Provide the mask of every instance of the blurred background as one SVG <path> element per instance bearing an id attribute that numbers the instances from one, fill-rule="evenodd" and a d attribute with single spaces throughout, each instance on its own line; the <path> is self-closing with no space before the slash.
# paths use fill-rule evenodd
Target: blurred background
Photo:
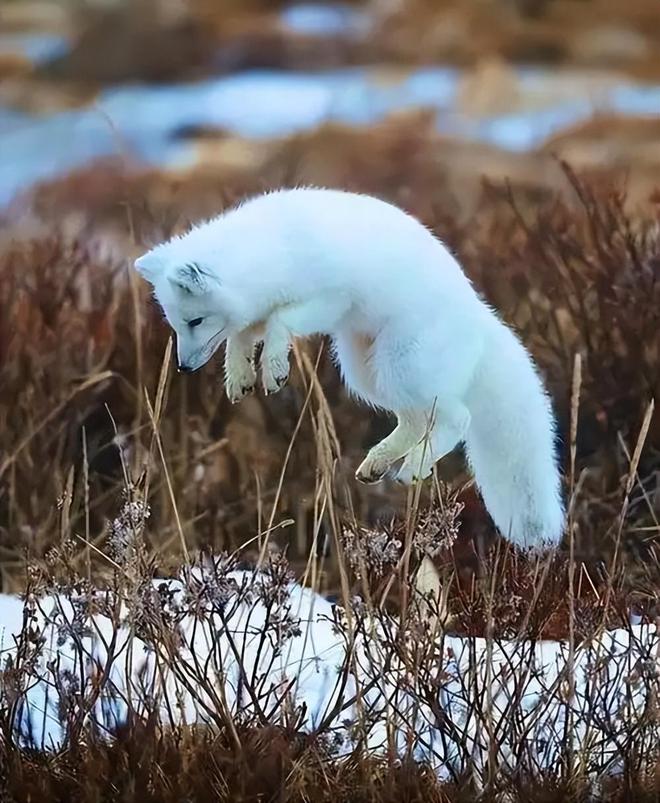
<path id="1" fill-rule="evenodd" d="M 550 169 L 544 156 L 551 150 L 579 165 L 619 165 L 652 182 L 660 159 L 660 5 L 654 0 L 366 0 L 351 2 L 282 2 L 267 0 L 1 0 L 0 17 L 0 202 L 7 202 L 35 182 L 54 178 L 97 159 L 111 157 L 178 171 L 202 165 L 209 170 L 259 168 L 286 139 L 332 123 L 345 138 L 347 129 L 359 131 L 382 122 L 414 118 L 413 130 L 447 140 L 437 155 L 463 183 L 466 174 L 511 175 L 537 182 Z M 340 183 L 351 177 L 351 166 L 345 163 L 311 170 L 309 178 Z"/>
<path id="2" fill-rule="evenodd" d="M 253 0 L 0 0 L 0 574 L 6 583 L 21 572 L 25 555 L 41 559 L 53 544 L 80 531 L 100 546 L 122 498 L 127 466 L 138 477 L 152 446 L 144 389 L 154 398 L 168 331 L 129 267 L 137 254 L 194 221 L 266 187 L 316 184 L 375 193 L 415 213 L 454 249 L 479 289 L 521 333 L 547 378 L 559 417 L 562 458 L 566 467 L 574 358 L 582 353 L 583 371 L 577 453 L 582 495 L 574 510 L 579 555 L 602 557 L 622 533 L 633 563 L 654 566 L 660 499 L 660 425 L 652 418 L 624 524 L 620 516 L 627 466 L 650 399 L 659 394 L 660 254 L 658 239 L 660 168 L 660 2 L 656 0 L 367 0 L 343 3 Z M 293 558 L 305 561 L 312 542 L 325 539 L 329 502 L 318 438 L 333 447 L 334 506 L 373 527 L 405 509 L 405 493 L 393 485 L 357 488 L 351 474 L 365 451 L 392 423 L 346 398 L 331 362 L 322 356 L 318 368 L 336 429 L 336 443 L 321 401 L 308 404 L 304 370 L 274 399 L 252 398 L 232 409 L 223 396 L 219 364 L 191 377 L 169 377 L 160 434 L 188 545 L 223 549 L 243 542 L 271 520 L 295 519 L 295 528 L 281 531 Z M 151 482 L 152 543 L 158 562 L 178 549 L 179 537 L 164 473 Z M 469 539 L 490 528 L 477 497 L 465 495 L 462 531 Z M 443 462 L 443 472 L 456 482 L 464 468 L 460 456 Z"/>

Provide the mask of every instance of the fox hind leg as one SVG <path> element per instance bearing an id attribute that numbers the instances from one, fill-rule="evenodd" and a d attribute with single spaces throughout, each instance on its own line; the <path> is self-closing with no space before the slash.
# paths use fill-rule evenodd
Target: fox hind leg
<path id="1" fill-rule="evenodd" d="M 397 481 L 407 484 L 413 484 L 417 481 L 423 480 L 431 475 L 435 463 L 455 448 L 457 444 L 464 440 L 470 424 L 470 414 L 467 408 L 459 401 L 444 402 L 434 409 L 432 422 L 424 438 L 410 450 L 396 476 Z"/>
<path id="2" fill-rule="evenodd" d="M 406 456 L 424 437 L 428 427 L 428 419 L 424 413 L 408 413 L 397 414 L 398 422 L 396 428 L 385 438 L 372 448 L 356 471 L 356 478 L 361 482 L 368 484 L 378 482 L 386 476 L 395 462 Z"/>

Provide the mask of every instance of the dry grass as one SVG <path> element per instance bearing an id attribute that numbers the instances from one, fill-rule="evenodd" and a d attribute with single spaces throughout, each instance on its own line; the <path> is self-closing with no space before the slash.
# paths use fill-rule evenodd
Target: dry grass
<path id="1" fill-rule="evenodd" d="M 154 174 L 127 176 L 111 166 L 88 171 L 41 190 L 32 205 L 38 224 L 15 209 L 0 235 L 0 296 L 5 313 L 0 322 L 0 545 L 5 573 L 20 569 L 26 549 L 36 559 L 59 538 L 55 501 L 71 486 L 70 528 L 81 529 L 85 494 L 91 498 L 88 526 L 93 539 L 102 536 L 104 521 L 112 517 L 122 481 L 120 453 L 139 474 L 151 437 L 143 388 L 155 388 L 167 334 L 145 290 L 127 268 L 137 252 L 201 215 L 209 214 L 289 172 L 289 183 L 306 156 L 303 150 L 257 181 L 248 176 L 175 184 Z M 571 378 L 575 354 L 582 354 L 583 370 L 577 443 L 576 547 L 579 558 L 610 556 L 616 537 L 628 459 L 649 401 L 658 395 L 658 332 L 660 313 L 657 223 L 652 217 L 634 219 L 624 208 L 624 193 L 610 182 L 580 179 L 567 169 L 566 193 L 535 203 L 523 193 L 487 185 L 481 204 L 467 221 L 451 194 L 430 185 L 426 176 L 411 165 L 411 186 L 390 172 L 393 144 L 370 164 L 363 188 L 402 203 L 432 226 L 458 254 L 478 287 L 521 332 L 549 381 L 560 422 L 560 441 L 568 444 Z M 279 514 L 298 521 L 292 558 L 305 558 L 309 543 L 309 511 L 314 507 L 314 424 L 304 409 L 306 389 L 298 371 L 290 387 L 267 404 L 258 395 L 233 410 L 223 395 L 218 367 L 210 366 L 198 375 L 168 381 L 162 431 L 164 451 L 186 536 L 192 546 L 229 547 L 249 537 L 271 506 L 292 434 L 298 430 L 281 488 Z M 405 495 L 396 489 L 364 491 L 349 481 L 357 458 L 388 424 L 346 400 L 330 361 L 322 353 L 318 372 L 336 423 L 341 455 L 334 475 L 339 506 L 369 525 L 404 512 Z M 640 566 L 654 565 L 660 428 L 653 416 L 621 535 L 624 557 L 638 554 Z M 156 481 L 152 506 L 159 555 L 168 554 L 176 543 L 169 493 L 161 479 Z M 471 532 L 488 529 L 474 495 L 464 497 Z M 402 155 L 414 148 L 405 132 L 397 144 Z M 313 342 L 307 351 L 314 360 L 321 344 Z"/>
<path id="2" fill-rule="evenodd" d="M 353 4 L 370 20 L 363 30 L 312 34 L 288 31 L 281 25 L 278 13 L 287 3 L 282 0 L 190 0 L 175 7 L 163 0 L 133 0 L 104 7 L 74 6 L 77 33 L 72 52 L 37 70 L 37 76 L 88 84 L 139 79 L 155 81 L 191 77 L 226 70 L 255 67 L 299 69 L 365 64 L 402 64 L 443 63 L 471 67 L 495 59 L 509 63 L 567 65 L 626 70 L 644 77 L 657 78 L 660 68 L 657 55 L 660 32 L 657 13 L 651 0 L 568 2 L 564 0 L 482 0 L 477 4 L 451 0 L 405 0 L 395 3 L 362 0 Z"/>

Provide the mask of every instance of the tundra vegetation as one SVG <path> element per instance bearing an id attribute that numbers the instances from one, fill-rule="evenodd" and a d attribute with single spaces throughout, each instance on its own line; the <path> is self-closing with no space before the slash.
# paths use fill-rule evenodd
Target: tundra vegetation
<path id="1" fill-rule="evenodd" d="M 469 717 L 483 723 L 488 744 L 478 755 L 467 739 L 461 772 L 440 774 L 417 752 L 413 725 L 403 716 L 417 706 L 432 709 L 439 732 L 451 733 L 438 701 L 441 659 L 434 648 L 446 638 L 486 639 L 493 649 L 515 640 L 564 642 L 571 661 L 587 645 L 616 629 L 633 640 L 660 618 L 660 420 L 654 407 L 660 393 L 660 159 L 638 146 L 654 122 L 596 119 L 522 155 L 437 134 L 432 114 L 414 110 L 359 129 L 332 121 L 307 132 L 246 145 L 219 131 L 186 132 L 199 143 L 199 163 L 183 171 L 149 168 L 123 157 L 104 159 L 26 189 L 0 213 L 0 577 L 4 594 L 20 593 L 26 602 L 21 637 L 0 645 L 0 797 L 4 800 L 199 800 L 458 801 L 466 799 L 557 800 L 656 800 L 660 794 L 660 764 L 648 735 L 658 726 L 658 649 L 634 666 L 628 683 L 645 688 L 645 713 L 623 728 L 617 711 L 596 726 L 612 736 L 616 755 L 598 767 L 599 745 L 587 740 L 574 749 L 569 730 L 551 770 L 530 753 L 526 733 L 492 725 L 490 685 L 471 695 Z M 497 536 L 466 473 L 460 451 L 444 460 L 425 487 L 359 486 L 352 477 L 360 456 L 392 423 L 347 398 L 321 338 L 295 346 L 290 384 L 268 399 L 259 393 L 232 407 L 222 391 L 221 355 L 196 375 L 175 375 L 167 326 L 131 266 L 136 255 L 196 220 L 266 188 L 304 183 L 332 185 L 379 195 L 413 212 L 448 244 L 482 293 L 520 333 L 545 376 L 556 407 L 569 513 L 565 538 L 554 555 L 520 554 Z M 227 618 L 227 600 L 257 608 L 267 620 L 261 650 L 278 655 L 300 636 L 301 622 L 290 599 L 292 578 L 333 602 L 333 634 L 345 647 L 335 683 L 354 683 L 352 722 L 331 707 L 313 726 L 286 686 L 273 692 L 266 672 L 240 675 L 244 709 L 231 712 L 205 664 L 183 653 L 177 635 L 181 619 L 209 609 Z M 180 700 L 142 700 L 110 738 L 96 713 L 99 698 L 115 693 L 112 667 L 126 661 L 110 640 L 106 660 L 87 678 L 51 671 L 65 736 L 56 750 L 42 750 L 38 734 L 19 740 L 16 724 L 44 645 L 39 599 L 55 593 L 76 611 L 66 633 L 85 659 L 82 637 L 93 613 L 138 636 L 205 712 L 203 725 L 174 715 Z M 191 21 L 158 16 L 152 59 L 146 67 L 134 42 L 122 67 L 149 81 L 210 72 L 197 41 L 202 19 L 224 44 L 231 39 L 239 66 L 269 62 L 297 68 L 360 61 L 355 39 L 335 34 L 320 46 L 269 27 L 278 4 L 246 4 L 219 21 L 212 4 L 190 3 Z M 464 5 L 444 3 L 445 19 L 473 28 L 500 58 L 579 64 L 591 29 L 580 3 L 492 3 L 483 26 Z M 35 71 L 0 60 L 12 86 L 30 87 L 33 99 L 47 92 L 83 95 L 91 90 L 79 80 L 98 31 L 98 9 L 68 56 Z M 363 57 L 407 63 L 436 9 L 421 0 L 407 18 L 389 17 Z M 365 644 L 378 645 L 378 665 L 407 699 L 405 712 L 393 696 L 387 713 L 368 704 L 373 687 L 354 661 Z M 641 1 L 623 4 L 612 24 L 657 36 Z M 424 38 L 421 56 L 470 66 L 475 56 L 467 45 L 450 49 Z M 186 600 L 176 609 L 151 580 L 183 576 Z M 616 140 L 627 175 L 597 157 L 608 135 Z M 398 735 L 375 751 L 367 734 L 387 718 Z M 651 49 L 641 48 L 629 72 L 658 76 Z M 119 24 L 128 11 L 109 5 L 117 38 L 143 29 Z M 524 721 L 523 699 L 513 694 L 505 721 Z M 602 688 L 595 682 L 583 694 L 602 713 Z M 236 584 L 234 571 L 260 570 L 253 586 Z M 560 16 L 574 4 L 575 23 L 567 40 Z M 213 581 L 195 579 L 212 555 L 216 560 Z M 86 76 L 97 83 L 124 79 L 91 72 Z M 173 65 L 170 44 L 188 42 Z M 572 694 L 570 670 L 560 694 Z"/>

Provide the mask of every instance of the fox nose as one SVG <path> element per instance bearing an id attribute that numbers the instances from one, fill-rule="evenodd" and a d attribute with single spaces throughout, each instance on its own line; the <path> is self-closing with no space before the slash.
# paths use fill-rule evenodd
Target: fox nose
<path id="1" fill-rule="evenodd" d="M 179 373 L 191 373 L 193 369 L 190 365 L 183 363 L 179 363 L 178 365 L 178 369 Z"/>

